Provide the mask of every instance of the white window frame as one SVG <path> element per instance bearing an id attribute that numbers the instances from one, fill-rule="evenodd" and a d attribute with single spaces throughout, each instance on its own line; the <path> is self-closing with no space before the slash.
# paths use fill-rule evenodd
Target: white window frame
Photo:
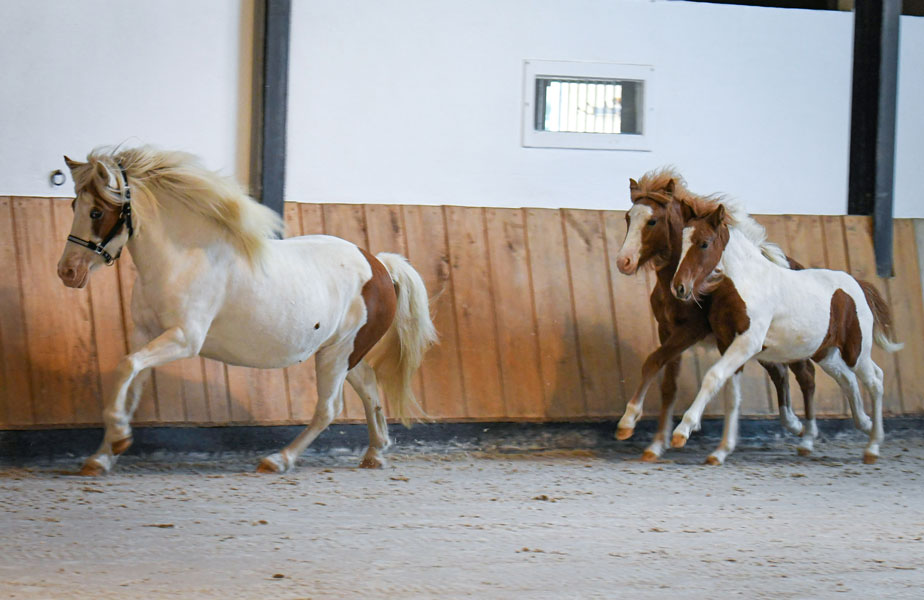
<path id="1" fill-rule="evenodd" d="M 530 59 L 524 61 L 524 95 L 522 121 L 522 146 L 533 148 L 585 149 L 604 150 L 651 151 L 655 121 L 654 114 L 655 71 L 653 65 L 643 65 L 572 61 L 554 61 Z M 578 133 L 542 131 L 535 129 L 536 81 L 541 78 L 608 79 L 639 81 L 643 83 L 641 118 L 643 131 L 639 134 Z"/>

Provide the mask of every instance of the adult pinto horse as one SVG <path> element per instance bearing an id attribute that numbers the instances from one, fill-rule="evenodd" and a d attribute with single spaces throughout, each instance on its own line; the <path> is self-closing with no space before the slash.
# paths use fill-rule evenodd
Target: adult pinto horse
<path id="1" fill-rule="evenodd" d="M 378 383 L 405 424 L 416 403 L 409 383 L 427 348 L 436 340 L 425 287 L 418 273 L 400 255 L 384 253 L 374 256 L 340 238 L 316 235 L 281 240 L 273 239 L 283 223 L 277 214 L 246 196 L 235 183 L 206 170 L 189 154 L 144 148 L 92 152 L 84 164 L 64 157 L 75 181 L 74 220 L 57 272 L 66 286 L 82 288 L 94 269 L 117 260 L 124 247 L 129 249 L 138 271 L 132 294 L 132 351 L 117 365 L 115 394 L 105 400 L 103 441 L 97 452 L 85 461 L 81 473 L 92 476 L 108 472 L 132 441 L 130 422 L 151 369 L 175 360 L 200 355 L 235 365 L 276 369 L 301 362 L 316 353 L 318 404 L 310 425 L 290 445 L 260 461 L 259 472 L 282 472 L 294 467 L 297 458 L 342 410 L 344 380 L 355 388 L 363 403 L 371 442 L 359 466 L 372 468 L 384 465 L 382 453 L 390 444 L 385 416 L 377 391 Z"/>
<path id="2" fill-rule="evenodd" d="M 698 196 L 689 191 L 682 176 L 673 169 L 664 168 L 646 173 L 637 181 L 630 179 L 631 208 L 626 215 L 627 233 L 617 257 L 617 267 L 623 274 L 632 275 L 642 266 L 651 265 L 656 273 L 656 283 L 649 300 L 657 322 L 660 345 L 643 363 L 642 380 L 619 422 L 615 438 L 629 439 L 641 414 L 644 397 L 655 376 L 663 368 L 661 407 L 657 431 L 652 442 L 643 454 L 642 461 L 656 461 L 669 445 L 681 354 L 694 344 L 713 336 L 709 318 L 709 298 L 698 304 L 679 301 L 672 295 L 670 283 L 680 261 L 683 224 L 681 201 L 714 207 L 719 198 Z M 803 426 L 792 411 L 786 367 L 781 364 L 762 361 L 776 389 L 782 426 L 798 436 L 803 434 Z M 737 407 L 740 402 L 740 386 L 737 373 L 732 379 L 732 406 L 726 407 L 726 425 L 721 443 L 707 459 L 708 464 L 722 464 L 735 447 L 737 435 Z M 765 230 L 741 209 L 735 209 L 735 225 L 757 240 L 770 260 L 800 268 L 798 264 L 786 258 L 777 246 L 764 242 Z M 809 361 L 798 361 L 788 365 L 796 377 L 802 392 L 807 416 L 813 424 L 814 369 Z M 803 436 L 798 449 L 801 455 L 812 451 L 814 435 Z"/>
<path id="3" fill-rule="evenodd" d="M 883 373 L 870 357 L 873 341 L 887 352 L 895 352 L 903 346 L 892 341 L 892 325 L 889 307 L 874 287 L 843 272 L 824 269 L 789 270 L 765 259 L 758 244 L 733 226 L 726 207 L 721 204 L 705 211 L 684 203 L 682 209 L 685 225 L 679 266 L 671 282 L 672 293 L 680 300 L 689 301 L 708 294 L 711 298 L 710 322 L 723 355 L 704 376 L 699 392 L 673 433 L 672 446 L 679 447 L 685 444 L 691 432 L 697 428 L 706 405 L 730 376 L 752 357 L 777 362 L 787 362 L 812 359 L 836 380 L 850 403 L 857 426 L 871 435 L 864 453 L 864 463 L 875 463 L 883 437 L 882 411 Z M 857 375 L 867 389 L 872 401 L 872 425 L 863 411 Z"/>

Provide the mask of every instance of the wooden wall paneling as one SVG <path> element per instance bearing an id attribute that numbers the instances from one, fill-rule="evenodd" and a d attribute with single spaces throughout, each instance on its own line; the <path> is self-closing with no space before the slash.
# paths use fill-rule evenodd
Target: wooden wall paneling
<path id="1" fill-rule="evenodd" d="M 133 286 L 137 276 L 137 272 L 129 251 L 123 253 L 116 266 L 123 303 L 123 315 L 127 340 L 126 353 L 130 352 L 133 327 L 130 306 Z M 134 422 L 139 424 L 154 423 L 159 422 L 157 402 L 156 383 L 155 377 L 151 375 L 144 387 L 141 400 L 134 416 Z"/>
<path id="2" fill-rule="evenodd" d="M 323 220 L 326 234 L 340 237 L 354 243 L 361 248 L 365 249 L 369 246 L 363 205 L 341 204 L 324 204 L 322 208 Z M 354 421 L 365 419 L 363 406 L 359 397 L 349 384 L 344 384 L 344 410 L 341 416 L 345 419 Z"/>
<path id="3" fill-rule="evenodd" d="M 891 306 L 890 297 L 887 280 L 880 279 L 876 274 L 872 235 L 872 218 L 863 216 L 843 216 L 843 222 L 850 272 L 855 278 L 872 283 Z M 884 379 L 883 413 L 888 414 L 900 414 L 902 410 L 901 387 L 899 381 L 900 375 L 896 363 L 895 355 L 887 353 L 873 343 L 872 358 L 883 371 Z M 917 373 L 909 373 L 908 376 L 914 377 Z M 860 387 L 864 389 L 861 382 Z"/>
<path id="4" fill-rule="evenodd" d="M 497 320 L 497 336 L 506 411 L 504 416 L 516 419 L 537 419 L 545 416 L 543 392 L 539 364 L 539 353 L 537 345 L 537 330 L 529 262 L 530 258 L 523 211 L 518 209 L 485 208 L 491 278 L 490 283 L 493 290 L 494 310 Z"/>
<path id="5" fill-rule="evenodd" d="M 896 219 L 894 223 L 894 270 L 895 276 L 889 283 L 894 331 L 895 341 L 904 343 L 905 347 L 894 355 L 899 369 L 903 412 L 907 414 L 919 414 L 924 412 L 924 379 L 920 375 L 920 370 L 924 364 L 924 344 L 921 337 L 924 332 L 924 308 L 916 242 L 913 221 L 908 219 Z"/>
<path id="6" fill-rule="evenodd" d="M 614 316 L 618 333 L 619 356 L 625 403 L 631 398 L 641 380 L 641 369 L 646 357 L 660 345 L 650 303 L 649 269 L 645 266 L 632 276 L 623 275 L 618 269 L 616 260 L 626 233 L 625 211 L 604 211 L 604 220 L 608 265 L 615 309 Z M 659 414 L 660 394 L 657 380 L 649 389 L 649 393 L 653 392 L 653 401 L 645 403 L 646 414 L 655 415 Z M 625 408 L 624 402 L 618 409 L 621 414 Z"/>
<path id="7" fill-rule="evenodd" d="M 6 241 L 0 245 L 0 358 L 2 358 L 0 376 L 0 426 L 20 426 L 34 424 L 34 420 L 30 370 L 30 355 L 26 336 L 22 276 L 19 263 L 19 254 L 31 252 L 24 240 L 17 235 L 14 222 L 13 201 L 8 197 L 0 197 L 0 237 Z"/>
<path id="8" fill-rule="evenodd" d="M 566 209 L 562 211 L 564 217 L 566 240 L 577 323 L 579 353 L 586 404 L 586 415 L 593 417 L 618 415 L 626 400 L 623 394 L 617 344 L 617 334 L 615 327 L 604 236 L 603 218 L 600 211 Z"/>
<path id="9" fill-rule="evenodd" d="M 505 416 L 504 394 L 499 365 L 496 316 L 494 312 L 493 293 L 486 240 L 484 210 L 480 208 L 451 207 L 445 207 L 455 307 L 459 338 L 461 363 L 468 416 L 479 419 L 496 419 Z"/>
<path id="10" fill-rule="evenodd" d="M 788 255 L 800 263 L 806 268 L 829 268 L 824 243 L 825 237 L 823 220 L 819 217 L 810 215 L 789 215 L 784 218 L 788 240 Z M 815 365 L 815 379 L 816 385 L 814 399 L 816 416 L 842 416 L 845 408 L 843 394 L 836 382 Z M 790 373 L 790 389 L 794 409 L 798 404 L 797 395 L 802 397 L 794 377 Z"/>
<path id="11" fill-rule="evenodd" d="M 545 416 L 552 420 L 584 417 L 585 412 L 584 393 L 578 356 L 577 331 L 561 211 L 548 209 L 525 209 L 532 281 L 537 324 L 537 332 Z"/>
<path id="12" fill-rule="evenodd" d="M 37 424 L 68 424 L 78 422 L 76 411 L 79 407 L 82 417 L 87 417 L 83 400 L 88 390 L 98 395 L 98 378 L 94 372 L 96 359 L 91 346 L 90 306 L 85 291 L 68 289 L 56 278 L 56 265 L 66 237 L 58 237 L 52 199 L 13 198 L 16 237 L 26 251 L 19 253 L 19 266 L 22 274 L 23 304 L 31 370 L 34 408 Z"/>
<path id="13" fill-rule="evenodd" d="M 403 211 L 408 257 L 420 274 L 431 298 L 431 312 L 440 340 L 427 354 L 420 371 L 423 394 L 423 408 L 430 417 L 436 419 L 462 418 L 468 416 L 463 383 L 457 323 L 455 313 L 455 295 L 451 272 L 444 208 L 432 206 L 404 206 Z"/>
<path id="14" fill-rule="evenodd" d="M 231 419 L 237 422 L 280 423 L 289 421 L 289 409 L 286 390 L 285 376 L 282 369 L 262 369 L 228 365 L 228 390 L 231 402 Z"/>
<path id="15" fill-rule="evenodd" d="M 220 362 L 202 358 L 202 365 L 209 422 L 213 424 L 225 424 L 231 421 L 231 414 L 226 365 Z"/>

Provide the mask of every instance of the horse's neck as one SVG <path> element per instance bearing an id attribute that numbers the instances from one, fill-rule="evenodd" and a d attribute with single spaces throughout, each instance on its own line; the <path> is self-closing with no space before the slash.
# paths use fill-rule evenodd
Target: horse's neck
<path id="1" fill-rule="evenodd" d="M 729 240 L 724 251 L 718 267 L 722 269 L 725 275 L 737 282 L 747 279 L 766 282 L 775 269 L 782 269 L 763 256 L 760 248 L 753 243 L 742 233 L 733 228 L 729 228 Z"/>
<path id="2" fill-rule="evenodd" d="M 668 246 L 661 254 L 662 258 L 656 269 L 658 284 L 666 289 L 670 290 L 671 281 L 679 265 L 682 247 L 683 220 L 679 209 L 679 205 L 675 200 L 669 207 L 667 212 L 669 239 Z"/>
<path id="3" fill-rule="evenodd" d="M 221 247 L 226 245 L 228 254 L 233 253 L 231 246 L 221 235 L 215 226 L 209 223 L 201 216 L 195 214 L 178 204 L 162 203 L 155 214 L 147 216 L 147 220 L 140 223 L 139 234 L 129 241 L 128 248 L 140 276 L 144 280 L 153 276 L 168 277 L 170 273 L 187 267 L 190 262 L 190 256 L 208 246 L 210 255 L 221 254 Z"/>

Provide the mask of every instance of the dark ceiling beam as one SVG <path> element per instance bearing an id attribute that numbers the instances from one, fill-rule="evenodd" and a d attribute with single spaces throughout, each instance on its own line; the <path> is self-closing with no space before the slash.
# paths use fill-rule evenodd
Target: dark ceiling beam
<path id="1" fill-rule="evenodd" d="M 286 149 L 286 131 L 289 47 L 291 12 L 291 0 L 257 0 L 255 9 L 253 127 L 251 158 L 253 196 L 280 214 L 284 215 L 284 196 Z"/>
<path id="2" fill-rule="evenodd" d="M 892 277 L 894 157 L 899 35 L 899 21 L 902 5 L 901 0 L 866 0 L 856 3 L 854 23 L 853 76 L 852 88 L 848 200 L 848 214 L 873 215 L 877 274 L 881 277 Z"/>

